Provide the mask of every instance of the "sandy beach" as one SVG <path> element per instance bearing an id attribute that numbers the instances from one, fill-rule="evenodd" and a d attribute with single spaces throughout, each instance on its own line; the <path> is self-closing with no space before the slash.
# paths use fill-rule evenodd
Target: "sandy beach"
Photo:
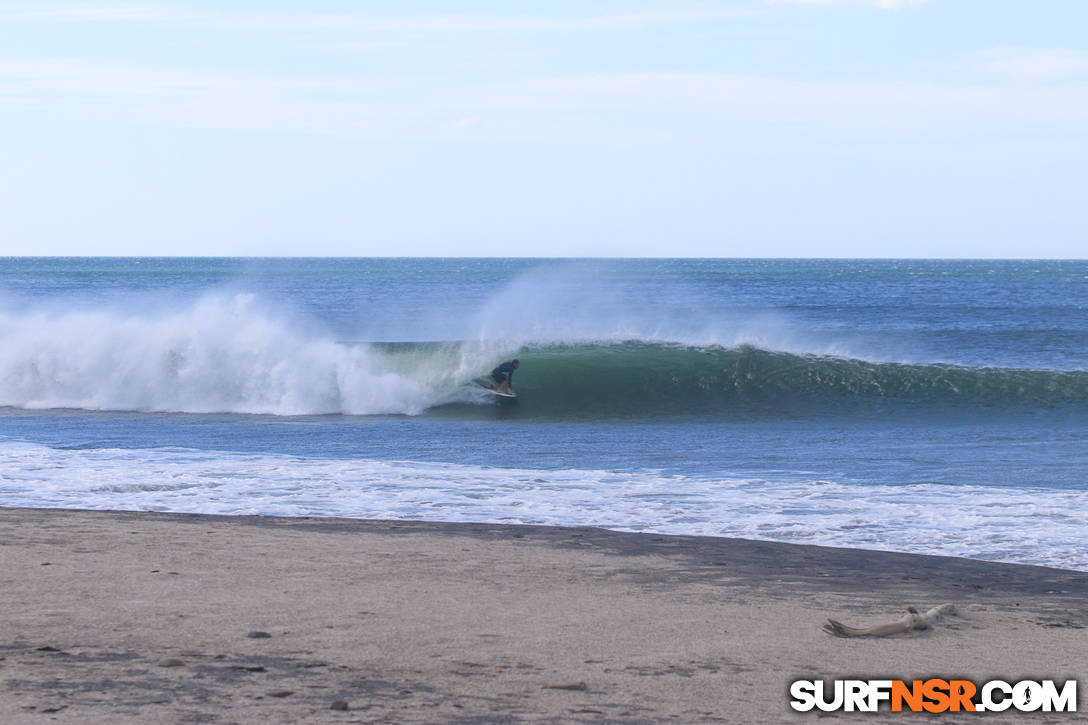
<path id="1" fill-rule="evenodd" d="M 973 680 L 1080 679 L 1080 711 L 1088 688 L 1088 573 L 956 559 L 726 539 L 622 533 L 579 528 L 23 509 L 0 509 L 3 610 L 0 620 L 0 721 L 7 723 L 214 723 L 771 722 L 828 719 L 789 710 L 788 686 L 794 679 L 959 677 Z M 828 616 L 858 626 L 897 618 L 908 604 L 925 608 L 951 601 L 960 611 L 927 631 L 894 638 L 842 639 L 820 631 Z M 1073 722 L 1075 713 L 980 715 L 987 722 Z M 886 714 L 869 720 L 962 722 L 971 715 Z"/>

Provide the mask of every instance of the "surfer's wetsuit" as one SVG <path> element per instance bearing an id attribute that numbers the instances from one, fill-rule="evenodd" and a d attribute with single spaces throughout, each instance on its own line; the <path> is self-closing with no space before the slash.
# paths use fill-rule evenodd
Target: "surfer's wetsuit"
<path id="1" fill-rule="evenodd" d="M 492 379 L 498 384 L 506 383 L 508 384 L 512 383 L 512 376 L 516 369 L 512 360 L 501 364 L 492 370 L 491 375 Z"/>

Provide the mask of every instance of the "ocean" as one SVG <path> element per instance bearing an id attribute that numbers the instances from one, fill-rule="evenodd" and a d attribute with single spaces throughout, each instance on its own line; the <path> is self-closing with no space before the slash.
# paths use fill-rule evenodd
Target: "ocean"
<path id="1" fill-rule="evenodd" d="M 947 555 L 1088 570 L 1088 261 L 748 260 L 672 259 L 558 260 L 520 259 L 0 258 L 0 506 L 602 526 L 618 530 L 709 535 Z M 498 363 L 517 357 L 516 400 L 497 399 L 474 383 Z"/>

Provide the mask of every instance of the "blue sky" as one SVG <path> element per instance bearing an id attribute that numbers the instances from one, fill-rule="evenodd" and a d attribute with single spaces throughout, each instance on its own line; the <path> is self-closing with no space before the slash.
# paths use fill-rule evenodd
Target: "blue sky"
<path id="1" fill-rule="evenodd" d="M 997 0 L 736 0 L 732 2 L 48 2 L 0 2 L 0 254 L 474 256 L 1088 257 L 1088 3 Z"/>

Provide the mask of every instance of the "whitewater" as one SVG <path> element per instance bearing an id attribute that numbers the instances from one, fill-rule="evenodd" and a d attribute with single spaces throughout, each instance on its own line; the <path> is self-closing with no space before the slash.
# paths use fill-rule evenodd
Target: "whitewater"
<path id="1" fill-rule="evenodd" d="M 1081 262 L 917 262 L 710 260 L 273 260 L 267 259 L 0 259 L 0 506 L 24 506 L 588 525 L 627 530 L 730 536 L 951 555 L 1088 569 L 1088 293 L 1088 264 Z M 475 383 L 500 361 L 520 357 L 516 404 L 486 396 Z"/>

